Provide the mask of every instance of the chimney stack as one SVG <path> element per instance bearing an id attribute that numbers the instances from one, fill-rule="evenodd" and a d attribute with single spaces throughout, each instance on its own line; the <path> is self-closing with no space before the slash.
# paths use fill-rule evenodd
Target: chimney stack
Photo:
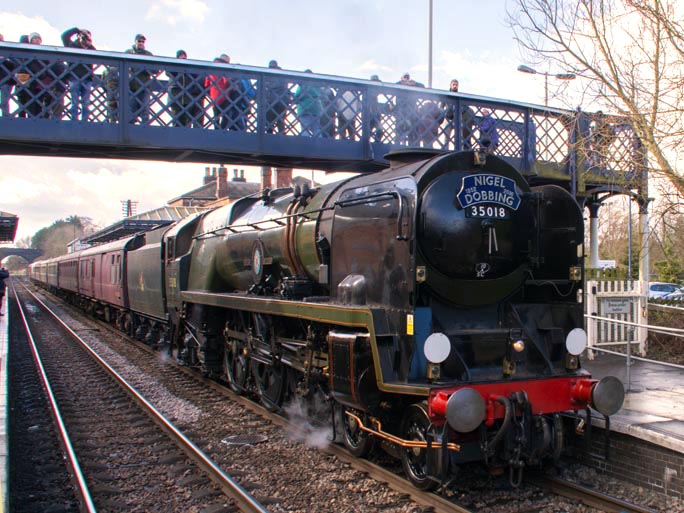
<path id="1" fill-rule="evenodd" d="M 246 182 L 246 180 L 244 176 L 244 170 L 239 170 L 236 168 L 234 168 L 234 176 L 232 179 L 233 182 Z"/>
<path id="2" fill-rule="evenodd" d="M 263 166 L 261 168 L 261 189 L 262 191 L 266 189 L 272 189 L 273 185 L 272 184 L 272 171 L 271 167 Z"/>
<path id="3" fill-rule="evenodd" d="M 209 167 L 205 167 L 205 174 L 203 178 L 203 185 L 206 185 L 213 182 L 213 178 L 211 172 L 211 168 Z"/>
<path id="4" fill-rule="evenodd" d="M 275 168 L 276 178 L 276 188 L 284 188 L 291 187 L 292 181 L 293 172 L 292 168 Z"/>
<path id="5" fill-rule="evenodd" d="M 228 196 L 228 180 L 227 178 L 228 172 L 227 168 L 223 167 L 218 167 L 218 174 L 216 180 L 216 198 L 219 199 L 224 198 Z"/>

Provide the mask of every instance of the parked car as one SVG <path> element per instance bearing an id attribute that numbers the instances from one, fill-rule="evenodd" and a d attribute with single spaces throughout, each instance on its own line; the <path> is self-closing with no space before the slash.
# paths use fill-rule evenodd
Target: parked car
<path id="1" fill-rule="evenodd" d="M 684 290 L 677 290 L 679 291 L 671 292 L 659 298 L 666 301 L 670 301 L 677 302 L 684 301 Z"/>
<path id="2" fill-rule="evenodd" d="M 684 293 L 684 288 L 680 285 L 673 283 L 655 282 L 651 282 L 649 286 L 649 293 L 648 297 L 651 299 L 659 298 L 663 298 L 668 295 L 681 292 Z"/>

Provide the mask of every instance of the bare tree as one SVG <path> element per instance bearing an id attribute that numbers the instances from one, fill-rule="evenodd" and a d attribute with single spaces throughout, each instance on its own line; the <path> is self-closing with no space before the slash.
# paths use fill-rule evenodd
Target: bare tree
<path id="1" fill-rule="evenodd" d="M 684 91 L 682 78 L 684 67 L 684 28 L 677 21 L 678 0 L 512 0 L 513 7 L 508 12 L 509 23 L 528 59 L 533 62 L 543 61 L 557 64 L 567 71 L 571 71 L 583 79 L 585 99 L 597 108 L 628 116 L 648 155 L 649 172 L 654 176 L 664 176 L 673 184 L 680 198 L 684 193 L 684 179 L 681 175 L 680 152 L 684 150 Z"/>
<path id="2" fill-rule="evenodd" d="M 30 248 L 31 246 L 31 238 L 30 236 L 26 236 L 15 241 L 15 245 L 19 248 Z"/>
<path id="3" fill-rule="evenodd" d="M 606 259 L 616 260 L 619 266 L 626 265 L 628 258 L 628 228 L 629 218 L 623 215 L 615 215 L 615 211 L 624 212 L 626 209 L 626 198 L 616 198 L 611 202 L 605 203 L 603 208 L 600 209 L 599 216 L 600 238 L 599 251 L 601 258 Z"/>

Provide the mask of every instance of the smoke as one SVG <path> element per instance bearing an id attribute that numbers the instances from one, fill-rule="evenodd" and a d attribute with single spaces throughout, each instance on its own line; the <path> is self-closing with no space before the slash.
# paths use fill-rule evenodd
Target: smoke
<path id="1" fill-rule="evenodd" d="M 163 350 L 158 353 L 159 357 L 159 361 L 163 364 L 170 360 L 173 361 L 173 357 L 166 351 L 168 350 Z"/>
<path id="2" fill-rule="evenodd" d="M 290 421 L 290 425 L 287 432 L 287 436 L 290 440 L 302 443 L 309 447 L 320 449 L 326 448 L 330 443 L 331 430 L 329 425 L 324 426 L 316 426 L 311 422 L 311 418 L 330 418 L 330 405 L 325 403 L 316 395 L 307 402 L 304 399 L 297 397 L 291 402 L 285 405 L 284 409 Z M 327 415 L 325 411 L 327 408 Z"/>

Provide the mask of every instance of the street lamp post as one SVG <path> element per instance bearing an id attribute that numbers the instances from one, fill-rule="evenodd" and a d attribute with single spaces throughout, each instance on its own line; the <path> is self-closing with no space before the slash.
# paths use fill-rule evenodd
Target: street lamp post
<path id="1" fill-rule="evenodd" d="M 517 70 L 524 73 L 533 74 L 539 74 L 544 76 L 545 82 L 545 90 L 544 105 L 548 107 L 548 80 L 549 76 L 553 77 L 560 80 L 574 80 L 576 77 L 576 75 L 571 73 L 563 73 L 555 74 L 543 72 L 540 72 L 528 66 L 520 64 L 517 68 Z"/>

